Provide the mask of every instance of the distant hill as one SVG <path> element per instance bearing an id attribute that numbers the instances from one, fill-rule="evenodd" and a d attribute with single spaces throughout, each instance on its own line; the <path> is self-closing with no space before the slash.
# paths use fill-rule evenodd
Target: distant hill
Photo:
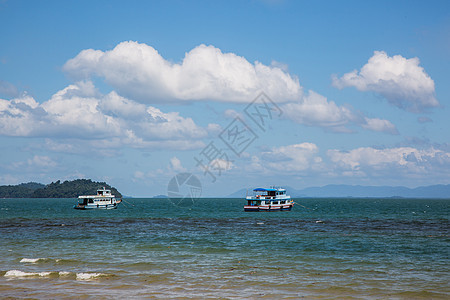
<path id="1" fill-rule="evenodd" d="M 397 186 L 372 186 L 350 185 L 328 185 L 321 187 L 311 187 L 299 190 L 291 187 L 285 187 L 289 195 L 294 198 L 299 197 L 358 197 L 362 198 L 367 197 L 393 197 L 416 198 L 450 198 L 450 184 L 448 185 L 435 185 L 412 188 Z M 245 197 L 247 189 L 242 189 L 227 196 L 231 198 L 238 198 Z M 253 189 L 248 189 L 249 193 L 251 193 Z"/>
<path id="2" fill-rule="evenodd" d="M 96 194 L 96 190 L 103 187 L 109 188 L 116 197 L 122 197 L 121 193 L 118 190 L 104 182 L 95 182 L 89 179 L 78 179 L 71 181 L 64 181 L 62 184 L 59 180 L 46 185 L 32 182 L 16 185 L 0 186 L 0 198 L 75 198 L 81 195 L 91 195 Z"/>
<path id="3" fill-rule="evenodd" d="M 38 183 L 32 182 L 28 182 L 30 183 L 23 183 L 18 185 L 14 185 L 0 186 L 0 198 L 28 198 L 32 195 L 35 190 L 40 189 L 45 187 L 45 185 Z"/>

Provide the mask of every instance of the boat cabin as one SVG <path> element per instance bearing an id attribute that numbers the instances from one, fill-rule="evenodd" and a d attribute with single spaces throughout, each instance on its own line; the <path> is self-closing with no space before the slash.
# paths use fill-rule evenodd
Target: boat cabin
<path id="1" fill-rule="evenodd" d="M 254 197 L 258 198 L 259 199 L 274 199 L 281 198 L 284 196 L 286 196 L 286 191 L 285 189 L 267 188 L 257 188 L 253 190 L 254 192 Z"/>

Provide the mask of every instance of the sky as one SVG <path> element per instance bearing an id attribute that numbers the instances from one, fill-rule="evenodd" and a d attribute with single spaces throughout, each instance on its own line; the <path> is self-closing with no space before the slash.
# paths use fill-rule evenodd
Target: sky
<path id="1" fill-rule="evenodd" d="M 225 196 L 243 188 L 266 186 L 290 186 L 298 189 L 333 184 L 415 187 L 436 184 L 450 184 L 450 1 L 444 1 L 176 1 L 20 1 L 0 0 L 0 185 L 9 185 L 32 181 L 42 183 L 88 178 L 97 181 L 106 181 L 126 196 L 147 197 L 168 193 L 169 183 L 178 174 L 193 174 L 201 184 L 201 195 L 205 197 Z"/>

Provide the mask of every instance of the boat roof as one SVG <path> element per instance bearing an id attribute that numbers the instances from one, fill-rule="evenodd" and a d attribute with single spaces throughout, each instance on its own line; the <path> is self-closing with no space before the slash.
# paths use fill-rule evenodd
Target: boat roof
<path id="1" fill-rule="evenodd" d="M 283 191 L 286 189 L 278 188 L 256 188 L 252 191 Z"/>

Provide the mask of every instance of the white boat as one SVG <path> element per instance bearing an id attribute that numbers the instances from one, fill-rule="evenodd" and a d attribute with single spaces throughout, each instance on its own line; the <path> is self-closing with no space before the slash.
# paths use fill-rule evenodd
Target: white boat
<path id="1" fill-rule="evenodd" d="M 120 203 L 121 203 L 122 199 L 118 199 L 113 195 L 111 194 L 111 190 L 109 190 L 104 187 L 97 190 L 97 195 L 89 195 L 79 196 L 77 205 L 74 206 L 75 209 L 116 209 Z"/>
<path id="2" fill-rule="evenodd" d="M 286 194 L 286 190 L 282 188 L 273 187 L 271 188 L 255 188 L 253 191 L 253 195 L 246 197 L 247 205 L 244 205 L 244 211 L 272 211 L 291 210 L 294 204 L 294 203 L 290 196 Z"/>

